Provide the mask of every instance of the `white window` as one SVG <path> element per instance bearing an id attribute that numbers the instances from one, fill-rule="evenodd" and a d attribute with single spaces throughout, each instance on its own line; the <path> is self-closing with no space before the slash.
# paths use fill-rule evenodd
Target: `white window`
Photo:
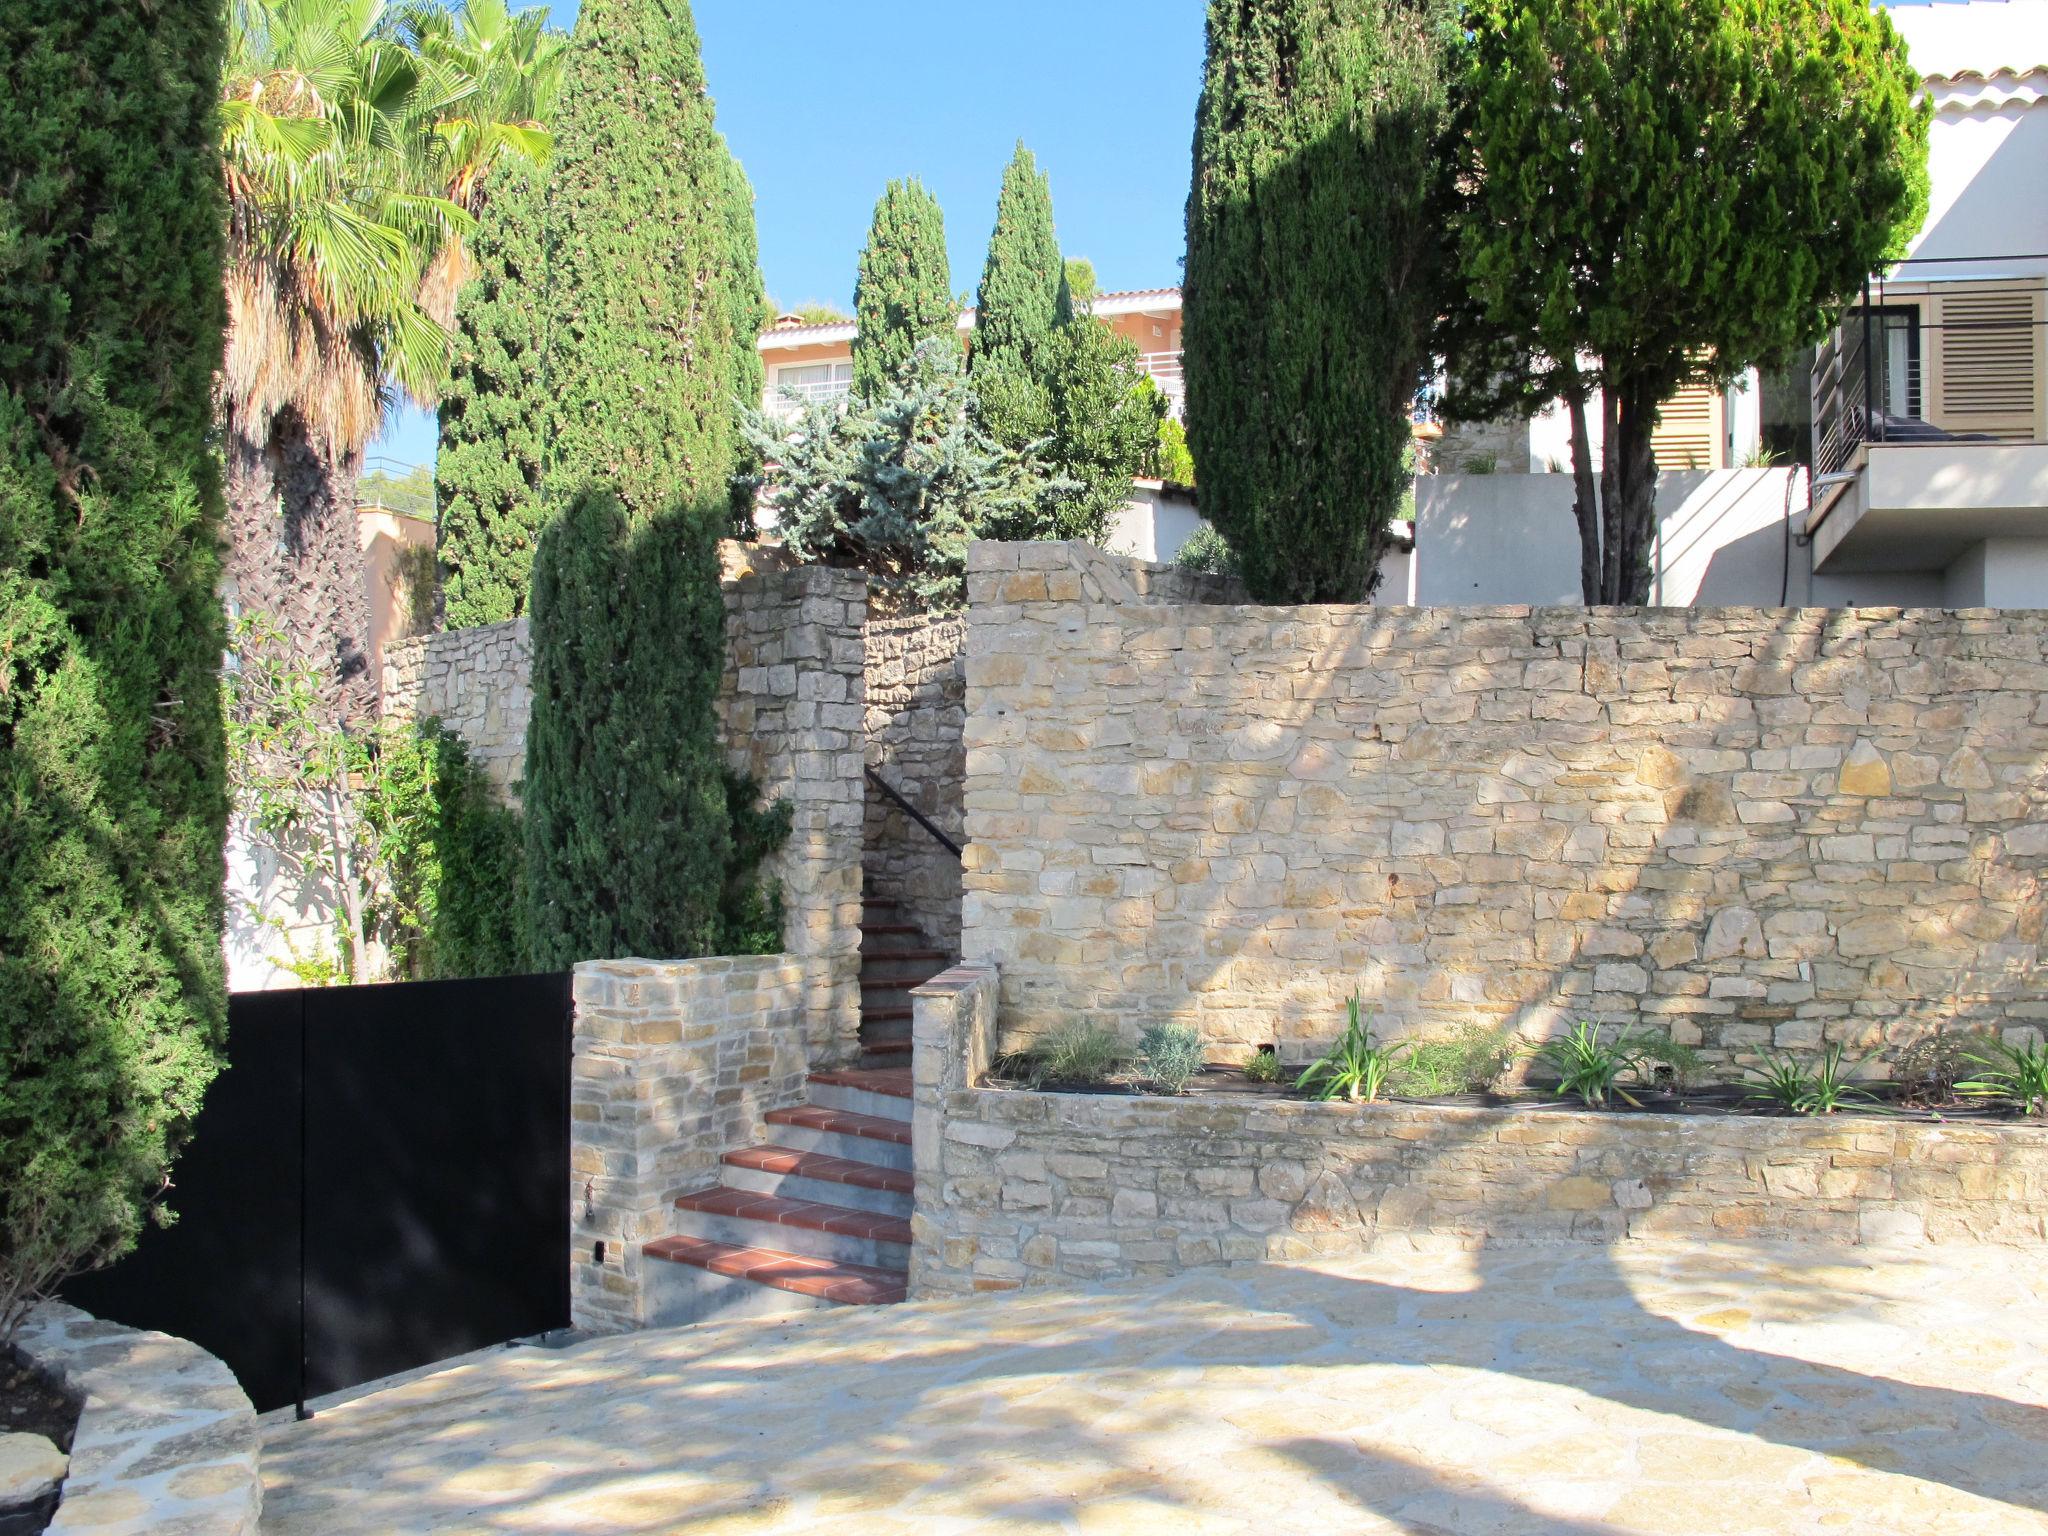
<path id="1" fill-rule="evenodd" d="M 780 396 L 793 396 L 807 403 L 832 400 L 845 396 L 850 390 L 852 366 L 850 361 L 777 366 L 775 377 L 775 393 Z"/>

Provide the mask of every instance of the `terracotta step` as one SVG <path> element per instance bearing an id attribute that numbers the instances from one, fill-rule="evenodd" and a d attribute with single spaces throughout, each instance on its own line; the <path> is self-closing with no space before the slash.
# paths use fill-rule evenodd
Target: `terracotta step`
<path id="1" fill-rule="evenodd" d="M 924 962 L 939 964 L 942 969 L 949 959 L 946 951 L 927 948 L 887 950 L 863 952 L 863 964 L 880 961 L 894 963 Z"/>
<path id="2" fill-rule="evenodd" d="M 909 1055 L 912 1050 L 912 1041 L 907 1037 L 891 1039 L 879 1039 L 862 1041 L 862 1049 L 868 1056 L 895 1058 Z"/>
<path id="3" fill-rule="evenodd" d="M 912 1193 L 914 1181 L 910 1171 L 877 1166 L 812 1152 L 804 1152 L 778 1146 L 764 1145 L 727 1152 L 722 1160 L 725 1164 L 761 1172 L 802 1177 L 816 1181 L 848 1185 L 901 1194 Z"/>
<path id="4" fill-rule="evenodd" d="M 894 1304 L 905 1300 L 908 1274 L 884 1268 L 835 1261 L 678 1235 L 646 1243 L 641 1251 L 647 1256 L 829 1302 L 858 1305 Z"/>
<path id="5" fill-rule="evenodd" d="M 862 1020 L 864 1024 L 897 1021 L 908 1021 L 913 1018 L 914 1010 L 911 1005 L 897 1005 L 891 1004 L 862 1008 Z"/>
<path id="6" fill-rule="evenodd" d="M 808 1081 L 813 1084 L 833 1085 L 908 1099 L 914 1094 L 910 1073 L 905 1070 L 842 1069 L 810 1074 Z"/>
<path id="7" fill-rule="evenodd" d="M 679 1235 L 847 1263 L 908 1270 L 911 1238 L 909 1221 L 901 1215 L 720 1185 L 677 1196 L 673 1221 Z"/>
<path id="8" fill-rule="evenodd" d="M 864 996 L 871 993 L 906 992 L 929 981 L 938 973 L 932 972 L 925 974 L 884 978 L 864 977 L 859 984 Z"/>
<path id="9" fill-rule="evenodd" d="M 921 932 L 916 925 L 909 923 L 883 923 L 863 921 L 859 926 L 859 931 L 864 936 L 899 937 L 921 937 Z"/>
<path id="10" fill-rule="evenodd" d="M 907 1119 L 887 1118 L 812 1105 L 770 1111 L 765 1117 L 775 1143 L 793 1150 L 811 1151 L 891 1168 L 911 1168 L 911 1126 Z"/>

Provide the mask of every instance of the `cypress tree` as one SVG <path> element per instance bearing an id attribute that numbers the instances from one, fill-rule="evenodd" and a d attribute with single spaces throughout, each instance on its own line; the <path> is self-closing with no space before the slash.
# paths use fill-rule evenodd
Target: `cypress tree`
<path id="1" fill-rule="evenodd" d="M 758 261 L 758 240 L 752 188 L 736 156 L 725 154 L 726 187 L 721 203 L 727 244 L 724 262 L 718 274 L 730 327 L 728 401 L 722 418 L 727 433 L 729 530 L 735 538 L 753 539 L 754 482 L 760 463 L 748 445 L 741 423 L 741 412 L 758 409 L 763 399 L 765 372 L 757 341 L 774 317 Z"/>
<path id="2" fill-rule="evenodd" d="M 731 509 L 737 348 L 755 339 L 739 333 L 735 253 L 742 246 L 736 172 L 714 122 L 692 16 L 681 0 L 585 0 L 572 39 L 547 208 L 547 384 L 553 406 L 543 491 L 559 515 L 541 541 L 532 584 L 534 688 L 526 773 L 527 866 L 533 959 L 544 966 L 634 954 L 686 958 L 714 947 L 731 839 L 714 707 L 723 661 L 723 613 L 714 540 Z"/>
<path id="3" fill-rule="evenodd" d="M 934 337 L 958 347 L 957 308 L 952 290 L 942 211 L 935 197 L 915 178 L 889 182 L 875 208 L 868 237 L 860 257 L 854 296 L 857 329 L 852 351 L 853 393 L 864 401 L 885 393 L 921 341 Z"/>
<path id="4" fill-rule="evenodd" d="M 438 547 L 448 627 L 473 627 L 517 617 L 526 613 L 530 571 L 545 516 L 540 484 L 546 385 L 542 375 L 543 205 L 545 186 L 540 174 L 520 162 L 507 162 L 490 177 L 485 205 L 467 245 L 478 270 L 459 296 L 451 372 L 439 405 L 439 444 L 435 470 L 439 515 Z"/>
<path id="5" fill-rule="evenodd" d="M 1450 62 L 1459 27 L 1456 0 L 1399 0 L 1367 7 L 1340 0 L 1210 0 L 1207 21 L 1207 60 L 1194 140 L 1184 298 L 1187 431 L 1201 485 L 1203 512 L 1232 544 L 1253 597 L 1266 602 L 1359 601 L 1370 593 L 1406 486 L 1410 405 L 1424 374 L 1437 295 L 1436 211 Z"/>
<path id="6" fill-rule="evenodd" d="M 0 337 L 0 1339 L 13 1330 L 24 1307 L 66 1274 L 126 1250 L 215 1071 L 224 1034 L 222 851 L 227 807 L 217 672 L 225 638 L 216 588 L 222 493 L 212 434 L 212 374 L 222 361 L 224 194 L 213 104 L 225 47 L 221 8 L 208 0 L 120 6 L 10 0 L 0 17 Z"/>
<path id="7" fill-rule="evenodd" d="M 1061 312 L 1065 272 L 1056 238 L 1048 176 L 1037 168 L 1035 157 L 1020 141 L 1002 179 L 995 223 L 978 292 L 971 364 L 974 384 L 988 429 L 1005 445 L 1017 449 L 1044 436 L 1051 428 L 1052 406 L 1046 380 L 1049 342 Z"/>

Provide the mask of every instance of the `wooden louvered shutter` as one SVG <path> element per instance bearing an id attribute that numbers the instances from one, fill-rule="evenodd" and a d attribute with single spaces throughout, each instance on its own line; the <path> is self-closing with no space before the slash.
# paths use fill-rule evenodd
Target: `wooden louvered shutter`
<path id="1" fill-rule="evenodd" d="M 1698 383 L 1685 386 L 1663 405 L 1660 420 L 1651 437 L 1659 470 L 1726 468 L 1724 402 L 1723 392 L 1712 386 Z"/>
<path id="2" fill-rule="evenodd" d="M 1929 420 L 1944 429 L 2020 441 L 2041 441 L 2044 427 L 2043 290 L 2039 285 L 1966 284 L 1938 291 L 1931 304 Z"/>

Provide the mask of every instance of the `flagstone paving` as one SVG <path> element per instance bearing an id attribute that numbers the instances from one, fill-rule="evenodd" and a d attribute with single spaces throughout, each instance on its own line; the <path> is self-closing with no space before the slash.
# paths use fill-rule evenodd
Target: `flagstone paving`
<path id="1" fill-rule="evenodd" d="M 268 1431 L 264 1528 L 281 1536 L 428 1532 L 947 1533 L 985 1530 L 1096 1533 L 1403 1533 L 1407 1536 L 1941 1532 L 1945 1536 L 2016 1536 L 2048 1530 L 2048 1283 L 2038 1254 L 1983 1250 L 1900 1253 L 1733 1245 L 1495 1248 L 1477 1254 L 1391 1250 L 1335 1263 L 1193 1272 L 1170 1281 L 728 1323 L 596 1341 L 562 1351 L 508 1350 Z"/>

